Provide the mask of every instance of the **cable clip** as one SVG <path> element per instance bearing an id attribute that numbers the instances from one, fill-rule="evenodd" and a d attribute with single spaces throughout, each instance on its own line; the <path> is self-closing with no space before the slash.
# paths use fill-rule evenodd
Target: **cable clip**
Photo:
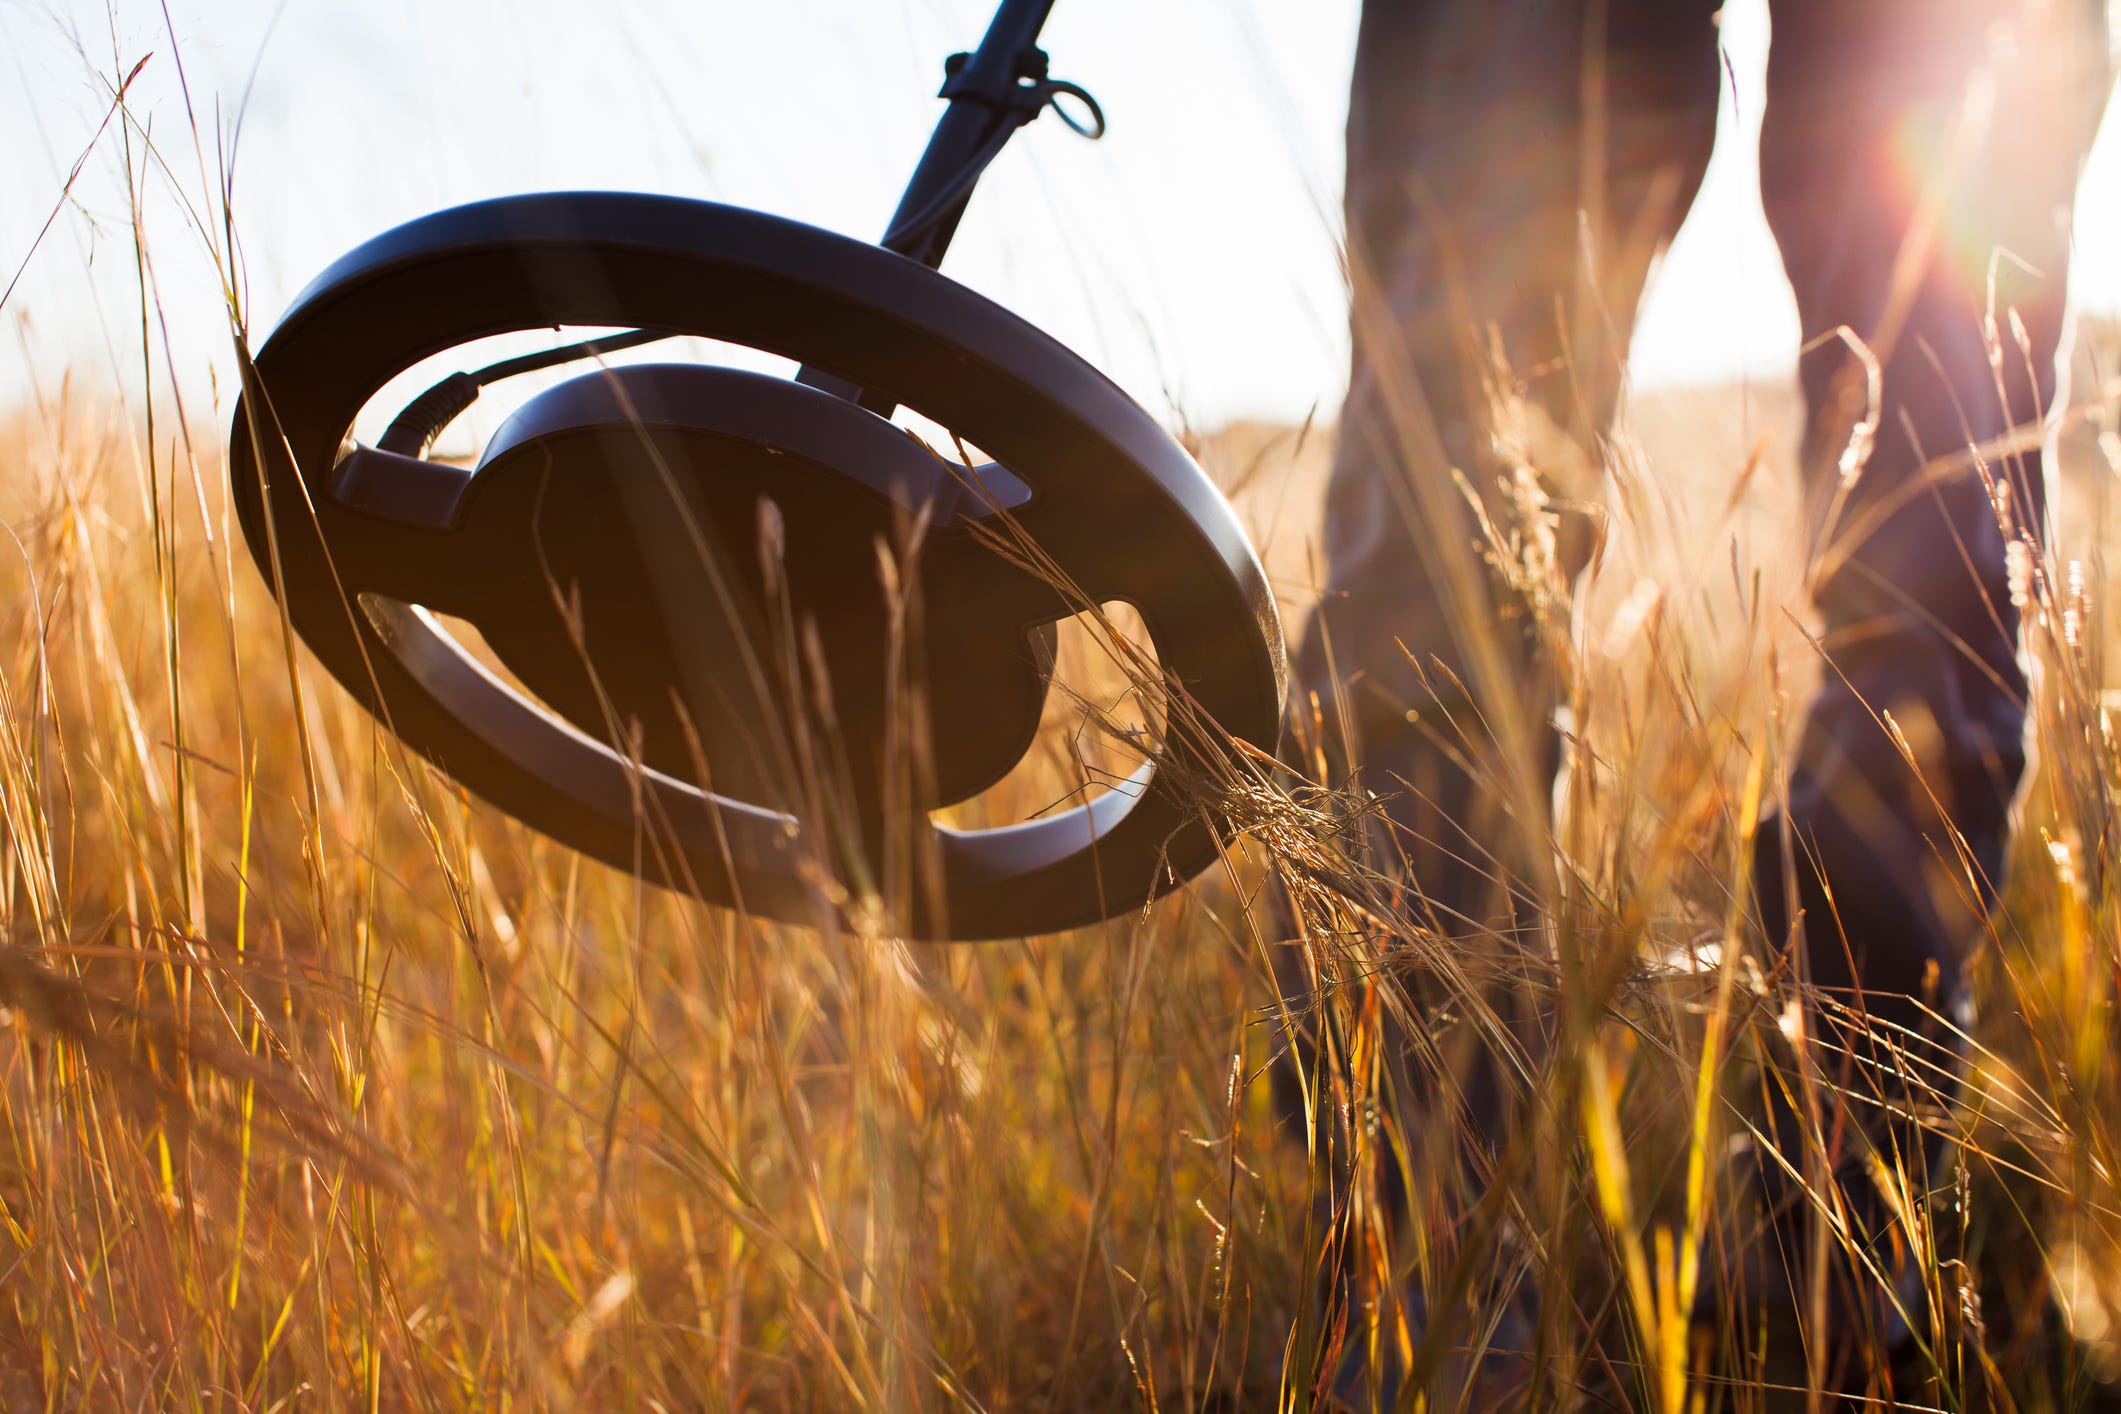
<path id="1" fill-rule="evenodd" d="M 1034 45 L 1019 55 L 1015 77 L 1005 92 L 998 94 L 970 79 L 966 72 L 972 57 L 969 53 L 954 53 L 945 59 L 945 80 L 937 96 L 950 100 L 971 99 L 1005 111 L 1021 126 L 1030 123 L 1049 106 L 1069 129 L 1094 141 L 1105 134 L 1107 125 L 1102 109 L 1092 95 L 1078 84 L 1048 77 L 1049 55 Z M 1073 100 L 1073 104 L 1062 104 L 1063 97 Z M 1083 112 L 1073 111 L 1078 103 Z"/>

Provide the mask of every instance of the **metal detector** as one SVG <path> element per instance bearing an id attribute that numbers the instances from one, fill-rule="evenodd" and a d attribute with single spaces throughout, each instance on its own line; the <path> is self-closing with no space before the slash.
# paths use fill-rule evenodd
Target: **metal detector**
<path id="1" fill-rule="evenodd" d="M 1053 0 L 1004 0 L 977 50 L 950 58 L 941 95 L 949 102 L 879 246 L 751 210 L 657 194 L 549 193 L 478 202 L 416 220 L 366 242 L 303 292 L 256 355 L 234 417 L 230 473 L 244 537 L 295 630 L 337 680 L 404 741 L 485 799 L 572 848 L 720 904 L 805 923 L 885 897 L 894 927 L 922 937 L 976 939 L 1054 931 L 1138 907 L 1215 858 L 1214 814 L 1169 781 L 1234 739 L 1273 749 L 1287 673 L 1281 627 L 1261 566 L 1230 507 L 1180 444 L 1116 386 L 1048 335 L 936 271 L 981 174 L 1013 134 L 1049 108 L 1091 138 L 1105 125 L 1088 93 L 1051 77 L 1037 39 Z M 1113 600 L 1135 608 L 1154 642 L 1168 717 L 1142 770 L 1086 804 L 1004 828 L 957 831 L 933 816 L 998 782 L 1031 745 L 1050 684 L 1055 623 Z M 408 404 L 371 447 L 350 438 L 357 416 L 393 379 L 427 359 L 491 335 L 567 327 L 616 331 L 447 377 Z M 600 365 L 528 400 L 466 468 L 430 458 L 434 437 L 494 383 L 568 361 Z M 703 363 L 601 365 L 601 355 L 686 334 L 792 359 L 793 380 Z M 903 404 L 992 460 L 941 457 L 888 419 Z M 495 672 L 445 621 L 469 622 L 508 672 Z M 878 554 L 926 527 L 903 562 Z"/>

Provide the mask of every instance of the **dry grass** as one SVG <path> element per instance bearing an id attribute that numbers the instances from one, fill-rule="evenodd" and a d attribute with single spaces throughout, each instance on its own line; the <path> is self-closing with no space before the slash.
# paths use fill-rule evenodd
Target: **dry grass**
<path id="1" fill-rule="evenodd" d="M 1685 1199 L 1688 1164 L 1730 1133 L 1725 1103 L 1752 1019 L 1778 1004 L 1738 965 L 1696 974 L 1669 964 L 1743 930 L 1726 901 L 1773 711 L 1790 712 L 1759 639 L 1731 644 L 1723 522 L 1705 537 L 1686 496 L 1618 501 L 1640 544 L 1717 544 L 1710 567 L 1615 547 L 1577 646 L 1598 767 L 1576 772 L 1549 928 L 1566 1044 L 1532 1063 L 1528 1138 L 1464 1228 L 1385 1224 L 1367 1203 L 1335 1215 L 1316 1200 L 1345 1152 L 1331 1109 L 1376 1115 L 1367 1144 L 1420 1150 L 1436 1136 L 1400 1130 L 1380 1017 L 1423 1030 L 1425 1001 L 1374 966 L 1381 950 L 1472 976 L 1481 944 L 1441 937 L 1328 824 L 1348 802 L 1303 794 L 1257 807 L 1231 865 L 1142 916 L 1064 937 L 956 949 L 781 928 L 698 906 L 580 860 L 482 809 L 404 758 L 306 661 L 287 667 L 272 603 L 233 542 L 216 468 L 146 451 L 140 428 L 100 402 L 44 406 L 8 434 L 1 794 L 6 814 L 0 1372 L 10 1404 L 107 1407 L 618 1405 L 649 1408 L 1308 1407 L 1323 1346 L 1370 1337 L 1318 1326 L 1318 1270 L 1345 1244 L 1373 1284 L 1461 1294 L 1452 1342 L 1471 1340 L 1516 1282 L 1556 1301 L 1543 1396 L 1671 1408 L 1675 1389 L 1744 1408 L 1803 1361 L 1671 1324 L 1683 1254 L 1713 1248 L 1728 1192 Z M 2116 1364 L 2112 1147 L 2121 1113 L 2107 1054 L 2118 924 L 2104 863 L 2113 754 L 2082 658 L 2048 646 L 2045 789 L 2001 950 L 1984 976 L 1995 1046 L 1980 1140 L 1930 1254 L 1938 1361 L 1916 1397 L 1954 1407 L 2007 1388 L 2028 1407 L 2068 1407 Z M 1277 1044 L 1266 879 L 1278 870 L 1298 885 L 1345 1063 L 1320 1092 L 1315 1154 L 1276 1128 L 1264 1073 Z M 1201 450 L 1240 498 L 1296 607 L 1321 435 L 1236 429 Z M 1052 791 L 1069 768 L 1060 750 L 1018 788 Z M 1736 512 L 1784 494 L 1770 466 Z M 1463 1362 L 1429 1358 L 1439 1384 L 1477 1380 Z M 299 752 L 292 683 L 308 703 L 310 760 Z M 1636 419 L 1651 444 L 1677 420 L 1653 406 Z"/>
<path id="2" fill-rule="evenodd" d="M 1814 1136 L 1834 1132 L 1850 1105 L 1832 999 L 1799 994 L 1750 930 L 1745 860 L 1774 798 L 1813 661 L 1787 545 L 1793 411 L 1782 393 L 1638 405 L 1610 458 L 1614 533 L 1577 621 L 1539 553 L 1545 507 L 1512 501 L 1487 546 L 1536 610 L 1571 688 L 1572 768 L 1555 810 L 1470 723 L 1442 722 L 1515 813 L 1497 850 L 1536 948 L 1441 928 L 1354 828 L 1370 802 L 1233 765 L 1189 785 L 1239 827 L 1227 864 L 1145 913 L 1066 936 L 962 948 L 777 926 L 705 907 L 582 860 L 484 809 L 397 749 L 298 652 L 235 539 L 213 442 L 227 414 L 56 395 L 10 423 L 0 446 L 0 909 L 0 1403 L 52 1408 L 1313 1409 L 1331 1384 L 1374 1398 L 1389 1367 L 1413 1369 L 1402 1407 L 1819 1407 L 1819 1340 L 1742 1306 L 1722 1324 L 1689 1318 L 1758 1239 L 1724 1159 L 1764 1087 L 1791 1084 Z M 1962 1139 L 1947 1173 L 1872 1172 L 1904 1211 L 1915 1353 L 1838 1376 L 1916 1407 L 2088 1408 L 2121 1373 L 2121 1078 L 2111 1056 L 2121 940 L 2114 741 L 2103 691 L 2102 497 L 2035 583 L 2041 760 L 2009 898 L 1981 955 L 1977 1074 L 1963 1099 L 1912 1049 L 1899 1061 L 1927 1077 L 1928 1121 Z M 1324 430 L 1238 427 L 1197 449 L 1249 517 L 1294 622 L 1305 601 Z M 1082 634 L 1067 658 L 1081 700 L 989 808 L 1022 815 L 1073 789 L 1144 666 Z M 1488 1057 L 1512 1076 L 1513 1137 L 1467 1160 L 1449 1104 Z M 1328 1038 L 1303 1116 L 1277 1116 L 1268 1071 L 1292 1019 Z M 1840 1239 L 1837 1200 L 1807 1171 L 1819 1210 L 1804 1270 L 1865 1270 Z M 1476 1352 L 1529 1340 L 1538 1358 L 1530 1383 Z M 1295 949 L 1320 991 L 1279 994 L 1272 960 Z M 2080 425 L 2112 428 L 2116 407 L 2102 388 Z"/>

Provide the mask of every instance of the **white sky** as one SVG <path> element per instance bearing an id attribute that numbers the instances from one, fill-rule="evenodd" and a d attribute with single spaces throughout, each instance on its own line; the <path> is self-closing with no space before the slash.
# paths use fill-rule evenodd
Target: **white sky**
<path id="1" fill-rule="evenodd" d="M 941 56 L 976 42 L 990 7 L 980 0 L 168 0 L 175 50 L 153 0 L 0 0 L 0 212 L 0 277 L 21 264 L 106 107 L 110 76 L 153 50 L 134 97 L 192 201 L 201 188 L 172 55 L 181 59 L 204 124 L 231 123 L 255 65 L 236 166 L 235 214 L 259 333 L 313 274 L 365 237 L 435 208 L 507 192 L 569 188 L 654 189 L 755 206 L 869 239 L 878 235 L 937 115 Z M 1357 0 L 1060 0 L 1044 38 L 1057 76 L 1081 82 L 1103 101 L 1113 131 L 1092 145 L 1045 118 L 1018 137 L 987 177 L 945 269 L 1068 341 L 1158 413 L 1206 425 L 1241 414 L 1297 419 L 1316 403 L 1329 415 L 1345 383 L 1342 292 L 1334 260 L 1342 122 Z M 1764 0 L 1732 0 L 1725 27 L 1740 82 L 1714 169 L 1644 313 L 1634 361 L 1639 381 L 1665 383 L 1781 375 L 1791 365 L 1796 324 L 1753 191 L 1752 135 L 1758 131 Z M 90 381 L 137 378 L 139 312 L 116 126 L 111 127 L 7 304 L 0 350 L 0 407 L 69 370 Z M 151 179 L 149 244 L 187 398 L 200 399 L 208 366 L 226 388 L 229 365 L 215 279 L 163 178 Z M 2121 149 L 2110 131 L 2095 154 L 2079 210 L 2079 302 L 2121 309 Z"/>

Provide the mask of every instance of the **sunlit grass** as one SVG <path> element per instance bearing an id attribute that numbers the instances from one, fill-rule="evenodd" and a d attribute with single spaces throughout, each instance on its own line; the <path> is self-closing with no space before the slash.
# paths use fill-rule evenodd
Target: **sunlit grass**
<path id="1" fill-rule="evenodd" d="M 1311 790 L 1231 808 L 1248 830 L 1227 865 L 1147 913 L 1063 937 L 957 948 L 780 927 L 697 905 L 582 860 L 485 810 L 399 751 L 302 657 L 288 672 L 274 606 L 233 542 L 216 470 L 148 451 L 109 403 L 74 400 L 19 417 L 8 436 L 5 666 L 0 716 L 8 921 L 0 1336 L 11 1400 L 151 1406 L 633 1404 L 643 1407 L 1306 1407 L 1368 1351 L 1481 1401 L 1517 1391 L 1463 1351 L 1523 1337 L 1500 1316 L 1537 1290 L 1541 1399 L 1746 1408 L 1808 1378 L 1805 1356 L 1767 1328 L 1708 1330 L 1686 1316 L 1749 1237 L 1727 1152 L 1761 1044 L 1788 1002 L 1746 927 L 1741 842 L 1772 801 L 1773 739 L 1793 710 L 1765 611 L 1756 653 L 1732 652 L 1716 588 L 1653 577 L 1557 644 L 1578 666 L 1582 750 L 1563 799 L 1542 962 L 1526 971 L 1553 1048 L 1515 1051 L 1523 1128 L 1467 1205 L 1448 1203 L 1450 1113 L 1425 1099 L 1510 1034 L 1466 1013 L 1498 966 L 1492 938 L 1445 937 L 1333 821 L 1356 802 Z M 1952 1408 L 2009 1393 L 2025 1407 L 2070 1407 L 2116 1370 L 2111 1002 L 2117 920 L 2105 867 L 2115 752 L 2081 653 L 2041 632 L 2043 773 L 2006 917 L 1982 964 L 1985 1045 L 1966 1105 L 1936 1115 L 1976 1141 L 1919 1220 L 1927 1309 L 1911 1313 L 1931 1354 L 1898 1371 L 1900 1398 Z M 1334 1038 L 1305 1122 L 1277 1123 L 1265 1078 L 1281 1025 L 1315 1009 Z M 1294 890 L 1324 997 L 1275 999 L 1273 874 Z M 1418 1178 L 1409 1212 L 1385 1214 L 1377 1189 L 1335 1211 L 1329 1174 L 1391 1148 Z M 1022 814 L 1065 794 L 1072 727 L 1020 783 Z M 1071 676 L 1120 702 L 1124 678 L 1077 643 Z M 1418 1290 L 1451 1321 L 1401 1321 L 1393 1293 Z M 1330 1268 L 1372 1298 L 1350 1321 L 1330 1300 Z M 1243 460 L 1241 441 L 1202 449 L 1213 468 Z M 293 715 L 292 681 L 308 701 L 307 761 Z M 1401 985 L 1406 958 L 1447 984 Z"/>
<path id="2" fill-rule="evenodd" d="M 976 814 L 1023 819 L 1129 768 L 1143 739 L 1202 731 L 1183 790 L 1234 827 L 1228 858 L 1169 900 L 1071 935 L 965 947 L 907 943 L 883 925 L 818 932 L 731 915 L 581 859 L 486 809 L 393 742 L 296 648 L 234 531 L 217 451 L 229 410 L 167 399 L 151 289 L 140 308 L 152 404 L 57 389 L 8 423 L 0 447 L 0 1017 L 0 1404 L 30 1408 L 1307 1409 L 1374 1400 L 1403 1372 L 1402 1407 L 1806 1408 L 1831 1386 L 1923 1408 L 2091 1408 L 2121 1379 L 2121 1080 L 2113 1059 L 2121 913 L 2100 508 L 2029 582 L 2040 760 L 2006 900 L 1975 960 L 1980 1016 L 1968 1086 L 1912 1038 L 1885 1050 L 1915 1077 L 1925 1122 L 1961 1140 L 1940 1173 L 1883 1158 L 1868 1173 L 1918 1280 L 1893 1292 L 1914 1340 L 1824 1365 L 1826 1284 L 1875 1280 L 1897 1255 L 1851 1251 L 1843 1201 L 1810 1157 L 1783 1175 L 1814 1211 L 1801 1250 L 1766 1253 L 1750 1176 L 1779 1162 L 1749 1137 L 1772 1091 L 1788 1096 L 1819 1152 L 1867 1103 L 1846 1005 L 1795 986 L 1753 921 L 1750 841 L 1771 819 L 1817 653 L 1803 633 L 1802 578 L 1754 524 L 1785 492 L 1788 426 L 1721 399 L 1660 441 L 1629 418 L 1610 443 L 1608 548 L 1577 612 L 1544 544 L 1552 516 L 1530 464 L 1468 551 L 1511 582 L 1566 687 L 1569 771 L 1550 797 L 1513 738 L 1443 680 L 1423 720 L 1486 784 L 1498 818 L 1468 839 L 1513 903 L 1508 928 L 1449 928 L 1361 829 L 1376 802 L 1327 781 L 1334 703 L 1298 701 L 1284 773 L 1200 729 L 1117 614 L 1071 632 L 1039 750 Z M 1195 448 L 1245 512 L 1295 624 L 1314 574 L 1307 517 L 1330 429 L 1234 427 Z M 1269 1077 L 1293 1027 L 1321 1036 L 1300 1114 L 1277 1111 Z M 1476 1143 L 1457 1099 L 1483 1066 L 1505 1076 L 1507 1140 Z M 2092 387 L 2074 416 L 2078 455 L 2117 454 L 2115 389 Z M 1764 1254 L 1789 1266 L 1793 1321 L 1740 1290 Z"/>

